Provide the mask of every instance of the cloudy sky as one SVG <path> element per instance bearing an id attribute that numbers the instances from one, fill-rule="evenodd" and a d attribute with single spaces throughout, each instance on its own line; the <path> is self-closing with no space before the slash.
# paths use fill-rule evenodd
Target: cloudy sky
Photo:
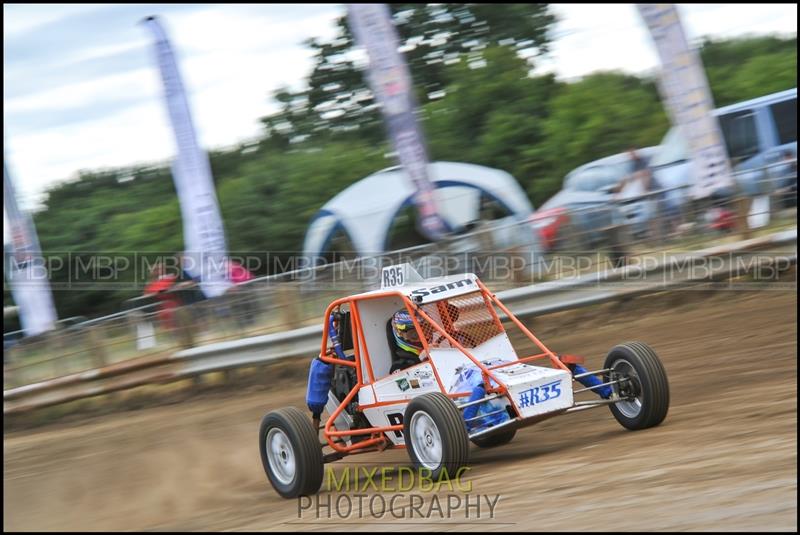
<path id="1" fill-rule="evenodd" d="M 228 146 L 260 134 L 259 118 L 275 110 L 269 95 L 281 85 L 299 89 L 311 67 L 311 53 L 300 44 L 309 37 L 328 39 L 334 35 L 334 19 L 345 11 L 342 4 L 249 5 L 192 4 L 79 5 L 4 4 L 4 154 L 23 207 L 36 207 L 48 185 L 74 177 L 78 170 L 166 160 L 175 150 L 148 31 L 136 22 L 149 15 L 160 15 L 176 51 L 200 140 L 205 149 Z M 561 78 L 572 79 L 597 70 L 619 69 L 635 73 L 650 71 L 657 66 L 656 54 L 633 4 L 553 6 L 561 21 L 555 29 L 556 40 L 550 57 L 538 64 L 540 72 L 554 72 Z M 773 33 L 796 34 L 797 4 L 679 5 L 689 38 Z"/>

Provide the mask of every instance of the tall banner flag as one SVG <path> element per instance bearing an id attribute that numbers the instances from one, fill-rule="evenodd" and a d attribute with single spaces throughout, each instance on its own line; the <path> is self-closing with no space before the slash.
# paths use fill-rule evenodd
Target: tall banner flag
<path id="1" fill-rule="evenodd" d="M 672 4 L 637 4 L 638 11 L 646 23 L 656 47 L 662 66 L 659 88 L 673 125 L 679 126 L 688 143 L 692 167 L 695 180 L 691 187 L 691 195 L 697 199 L 707 197 L 716 190 L 733 187 L 728 157 L 719 125 L 713 113 L 714 104 L 699 54 L 689 47 L 676 6 Z"/>
<path id="2" fill-rule="evenodd" d="M 15 191 L 4 160 L 4 211 L 9 224 L 10 243 L 4 246 L 4 274 L 11 288 L 12 298 L 18 307 L 19 315 L 23 330 L 26 336 L 32 336 L 53 329 L 57 320 L 56 310 L 53 301 L 45 263 L 41 251 L 33 222 L 29 215 L 19 210 L 16 200 Z"/>
<path id="3" fill-rule="evenodd" d="M 428 175 L 428 157 L 422 131 L 415 116 L 416 103 L 411 76 L 407 66 L 398 49 L 399 40 L 392 21 L 389 7 L 385 4 L 348 4 L 348 18 L 350 27 L 358 43 L 365 48 L 369 59 L 367 79 L 376 100 L 381 106 L 389 135 L 399 161 L 415 189 L 414 200 L 419 216 L 418 228 L 428 239 L 436 241 L 444 237 L 449 229 L 437 211 L 434 186 Z"/>
<path id="4" fill-rule="evenodd" d="M 208 298 L 222 295 L 231 285 L 228 274 L 226 241 L 207 154 L 198 145 L 187 100 L 175 57 L 166 33 L 156 17 L 150 16 L 141 22 L 152 31 L 155 38 L 156 53 L 164 88 L 167 106 L 176 141 L 178 152 L 172 166 L 172 172 L 180 204 L 183 223 L 185 253 L 184 257 L 189 263 L 183 267 L 192 275 L 199 277 L 201 290 Z"/>

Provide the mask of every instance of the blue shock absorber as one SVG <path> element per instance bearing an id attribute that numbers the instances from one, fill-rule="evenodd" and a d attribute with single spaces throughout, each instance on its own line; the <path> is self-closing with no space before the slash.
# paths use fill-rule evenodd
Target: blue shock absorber
<path id="1" fill-rule="evenodd" d="M 582 385 L 588 388 L 600 385 L 603 383 L 596 375 L 587 375 L 577 379 Z M 613 392 L 613 391 L 610 385 L 606 385 L 599 388 L 594 388 L 593 392 L 600 396 L 601 398 L 606 399 L 610 398 Z M 574 375 L 578 375 L 589 371 L 578 364 L 569 364 L 568 366 Z"/>
<path id="2" fill-rule="evenodd" d="M 467 423 L 467 427 L 468 431 L 473 431 L 482 427 L 489 427 L 500 424 L 510 418 L 506 412 L 496 412 L 503 408 L 503 404 L 495 401 L 488 401 L 470 406 L 464 409 L 463 417 Z M 487 396 L 484 384 L 482 382 L 482 376 L 475 370 L 470 377 L 473 388 L 470 396 L 467 402 L 471 402 L 479 400 Z M 473 421 L 467 421 L 480 415 L 488 415 Z"/>
<path id="3" fill-rule="evenodd" d="M 468 402 L 476 401 L 485 397 L 485 390 L 482 384 L 473 388 L 472 393 L 469 398 Z M 466 408 L 463 413 L 465 421 L 477 416 L 479 407 L 483 404 L 476 404 Z M 467 421 L 467 428 L 470 430 L 475 428 L 481 425 L 482 420 Z"/>

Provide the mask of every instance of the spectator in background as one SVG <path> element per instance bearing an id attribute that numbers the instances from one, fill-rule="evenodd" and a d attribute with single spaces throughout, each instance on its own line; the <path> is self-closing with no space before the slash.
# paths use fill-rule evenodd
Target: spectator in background
<path id="1" fill-rule="evenodd" d="M 144 291 L 144 295 L 151 296 L 159 303 L 158 316 L 163 328 L 171 331 L 176 328 L 175 315 L 175 311 L 181 304 L 180 297 L 172 291 L 178 277 L 176 273 L 168 273 L 162 261 L 158 261 L 151 270 L 150 275 L 150 280 L 145 287 Z"/>
<path id="2" fill-rule="evenodd" d="M 640 156 L 635 147 L 628 148 L 628 154 L 633 164 L 631 173 L 623 177 L 612 190 L 612 193 L 616 195 L 621 193 L 628 187 L 634 188 L 633 195 L 642 194 L 659 188 L 646 161 Z"/>
<path id="3" fill-rule="evenodd" d="M 200 277 L 192 274 L 197 271 L 192 258 L 184 252 L 181 256 L 180 273 L 175 285 L 175 289 L 179 294 L 183 305 L 192 305 L 205 300 L 205 296 L 200 287 Z"/>
<path id="4" fill-rule="evenodd" d="M 613 267 L 617 268 L 626 265 L 629 254 L 631 228 L 623 205 L 628 204 L 646 192 L 651 185 L 652 175 L 646 162 L 638 153 L 632 146 L 627 152 L 632 161 L 631 172 L 623 177 L 609 190 L 612 197 L 613 211 L 614 216 L 612 226 L 607 230 L 609 245 L 609 257 Z"/>
<path id="5" fill-rule="evenodd" d="M 657 237 L 660 241 L 667 236 L 674 234 L 680 221 L 680 211 L 677 203 L 670 201 L 665 193 L 651 194 L 663 188 L 653 174 L 646 160 L 640 156 L 636 148 L 632 147 L 627 151 L 632 162 L 632 170 L 630 174 L 623 178 L 613 191 L 616 199 L 626 188 L 630 188 L 627 197 L 632 198 L 643 196 L 642 201 L 648 223 L 650 237 Z"/>
<path id="6" fill-rule="evenodd" d="M 192 326 L 193 331 L 198 334 L 207 330 L 207 325 L 208 307 L 204 305 L 207 299 L 200 285 L 201 277 L 193 274 L 200 271 L 194 258 L 185 252 L 180 256 L 180 273 L 173 290 L 178 294 L 181 304 L 187 306 L 186 310 L 186 314 L 183 319 Z"/>
<path id="7" fill-rule="evenodd" d="M 228 267 L 229 279 L 235 286 L 253 279 L 254 278 L 250 271 L 235 260 L 229 259 L 228 262 Z"/>
<path id="8" fill-rule="evenodd" d="M 640 156 L 635 147 L 630 147 L 628 153 L 633 163 L 632 173 L 631 176 L 633 180 L 640 180 L 643 192 L 649 192 L 660 188 L 659 187 L 646 161 Z"/>

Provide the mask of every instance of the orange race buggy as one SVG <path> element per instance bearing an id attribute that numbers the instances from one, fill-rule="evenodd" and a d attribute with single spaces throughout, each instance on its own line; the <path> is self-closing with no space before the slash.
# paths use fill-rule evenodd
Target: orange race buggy
<path id="1" fill-rule="evenodd" d="M 429 470 L 433 479 L 446 472 L 451 475 L 468 462 L 469 441 L 483 448 L 509 443 L 518 428 L 534 424 L 556 415 L 607 405 L 618 422 L 631 431 L 656 426 L 665 419 L 670 401 L 666 374 L 657 354 L 643 342 L 629 342 L 612 347 L 601 370 L 585 371 L 581 358 L 553 353 L 500 302 L 473 273 L 425 281 L 408 263 L 383 268 L 381 289 L 335 300 L 326 310 L 320 355 L 312 361 L 306 399 L 313 418 L 292 407 L 272 411 L 263 417 L 258 435 L 264 472 L 277 492 L 287 498 L 316 493 L 322 483 L 324 464 L 353 454 L 405 447 L 414 465 Z M 420 362 L 390 374 L 392 351 L 387 322 L 397 310 L 408 310 L 424 348 Z M 504 319 L 522 333 L 511 340 L 503 324 Z M 533 354 L 519 358 L 515 346 L 531 346 Z M 581 392 L 594 394 L 591 399 L 575 400 Z M 320 443 L 318 430 L 323 429 L 324 443 Z M 320 427 L 322 411 L 329 415 Z"/>

